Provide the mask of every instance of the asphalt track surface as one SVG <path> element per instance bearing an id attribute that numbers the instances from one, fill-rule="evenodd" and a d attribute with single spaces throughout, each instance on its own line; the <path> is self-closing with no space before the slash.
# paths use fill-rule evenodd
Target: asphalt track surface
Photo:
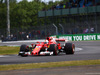
<path id="1" fill-rule="evenodd" d="M 91 60 L 100 59 L 100 41 L 83 41 L 77 42 L 78 41 L 74 42 L 72 43 L 74 43 L 76 47 L 76 51 L 74 55 L 59 54 L 58 56 L 35 56 L 21 57 L 17 55 L 10 55 L 4 56 L 0 56 L 0 65 L 3 65 L 8 64 L 6 65 L 11 64 L 16 64 L 31 63 L 38 63 L 53 62 L 66 61 L 81 60 Z M 15 43 L 0 43 L 0 46 L 8 45 L 12 46 L 11 45 L 17 46 L 23 44 L 23 43 L 23 42 L 17 43 L 13 42 Z M 24 43 L 25 44 L 29 45 L 32 43 L 30 42 L 24 42 Z"/>

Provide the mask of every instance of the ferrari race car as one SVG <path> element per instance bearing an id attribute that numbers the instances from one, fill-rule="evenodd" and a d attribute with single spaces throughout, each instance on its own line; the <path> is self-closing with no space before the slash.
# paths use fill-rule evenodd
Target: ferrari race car
<path id="1" fill-rule="evenodd" d="M 26 45 L 25 44 L 21 45 L 20 50 L 18 55 L 22 56 L 23 57 L 30 55 L 34 55 L 32 56 L 36 55 L 34 56 L 39 55 L 57 55 L 62 52 L 68 54 L 74 54 L 75 50 L 75 45 L 74 44 L 69 42 L 64 39 L 60 39 L 51 37 L 47 37 L 45 41 L 46 42 L 36 42 L 35 44 L 31 44 L 31 47 L 30 47 Z M 64 42 L 62 46 L 61 42 Z"/>

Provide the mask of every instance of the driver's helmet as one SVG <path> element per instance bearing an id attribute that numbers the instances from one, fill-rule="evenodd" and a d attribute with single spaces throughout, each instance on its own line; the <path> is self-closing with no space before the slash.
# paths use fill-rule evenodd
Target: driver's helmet
<path id="1" fill-rule="evenodd" d="M 50 40 L 53 40 L 53 37 L 50 37 Z"/>
<path id="2" fill-rule="evenodd" d="M 45 39 L 49 40 L 53 40 L 53 37 L 48 37 Z"/>

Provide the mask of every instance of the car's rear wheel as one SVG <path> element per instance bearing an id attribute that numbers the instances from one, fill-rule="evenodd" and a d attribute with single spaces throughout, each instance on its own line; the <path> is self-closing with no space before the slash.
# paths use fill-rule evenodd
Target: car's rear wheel
<path id="1" fill-rule="evenodd" d="M 30 52 L 29 51 L 29 47 L 26 45 L 21 45 L 19 55 L 23 57 L 24 57 L 28 56 L 29 55 L 24 53 Z"/>
<path id="2" fill-rule="evenodd" d="M 53 55 L 58 55 L 59 53 L 59 52 L 58 48 L 56 44 L 51 44 L 49 48 L 48 47 L 48 51 L 53 51 Z"/>
<path id="3" fill-rule="evenodd" d="M 66 54 L 74 54 L 75 50 L 75 45 L 72 43 L 66 43 L 64 49 Z"/>

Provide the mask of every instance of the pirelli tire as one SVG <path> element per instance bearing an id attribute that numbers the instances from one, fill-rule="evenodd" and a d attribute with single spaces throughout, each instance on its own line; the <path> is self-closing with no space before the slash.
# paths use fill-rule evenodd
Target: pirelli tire
<path id="1" fill-rule="evenodd" d="M 75 45 L 72 43 L 65 43 L 65 45 L 64 49 L 66 54 L 74 54 L 75 52 Z"/>
<path id="2" fill-rule="evenodd" d="M 25 52 L 29 52 L 29 47 L 28 46 L 23 44 L 23 45 L 20 46 L 20 50 L 19 55 L 23 57 L 25 57 L 29 55 L 25 54 Z"/>
<path id="3" fill-rule="evenodd" d="M 53 51 L 53 55 L 58 55 L 59 53 L 59 52 L 58 48 L 56 44 L 50 44 L 50 48 L 49 46 L 48 51 Z"/>

